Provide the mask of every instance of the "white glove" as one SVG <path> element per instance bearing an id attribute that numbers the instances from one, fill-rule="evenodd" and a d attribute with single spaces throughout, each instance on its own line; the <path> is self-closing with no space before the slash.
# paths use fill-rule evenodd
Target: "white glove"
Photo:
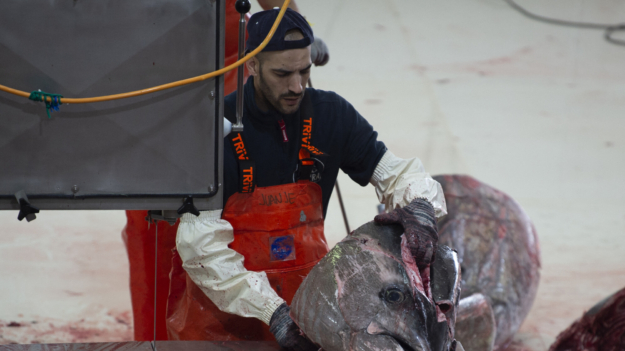
<path id="1" fill-rule="evenodd" d="M 370 181 L 374 186 L 380 202 L 384 204 L 387 212 L 399 207 L 404 207 L 411 203 L 415 198 L 425 198 L 433 205 L 436 217 L 439 218 L 447 214 L 446 204 L 441 185 L 431 177 L 429 173 L 426 173 L 422 163 L 418 158 L 414 158 L 406 160 L 396 157 L 394 154 L 387 150 L 377 166 Z"/>

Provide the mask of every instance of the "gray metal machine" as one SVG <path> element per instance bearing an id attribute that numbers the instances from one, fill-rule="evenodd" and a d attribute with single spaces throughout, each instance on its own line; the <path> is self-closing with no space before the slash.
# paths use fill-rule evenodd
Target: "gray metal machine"
<path id="1" fill-rule="evenodd" d="M 222 76 L 156 93 L 121 100 L 84 104 L 64 104 L 48 118 L 44 103 L 0 92 L 0 210 L 59 209 L 125 209 L 176 210 L 186 203 L 186 210 L 222 209 L 221 193 L 223 129 L 223 107 L 223 80 Z M 107 95 L 142 89 L 211 72 L 223 67 L 225 0 L 103 0 L 93 1 L 71 0 L 3 0 L 0 4 L 0 84 L 25 91 L 39 90 L 75 98 Z"/>

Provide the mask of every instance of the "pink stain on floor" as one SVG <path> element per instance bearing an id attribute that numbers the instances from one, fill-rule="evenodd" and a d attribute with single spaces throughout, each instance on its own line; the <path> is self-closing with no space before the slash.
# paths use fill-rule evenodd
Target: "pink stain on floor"
<path id="1" fill-rule="evenodd" d="M 130 310 L 119 313 L 108 312 L 103 316 L 97 315 L 92 318 L 86 318 L 75 321 L 71 321 L 49 318 L 39 318 L 32 320 L 0 321 L 0 344 L 21 344 L 44 343 L 76 343 L 93 342 L 124 341 L 133 340 L 132 320 Z"/>

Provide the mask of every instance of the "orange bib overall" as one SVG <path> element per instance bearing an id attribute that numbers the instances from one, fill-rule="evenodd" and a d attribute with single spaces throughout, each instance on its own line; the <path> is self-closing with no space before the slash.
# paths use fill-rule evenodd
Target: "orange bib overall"
<path id="1" fill-rule="evenodd" d="M 320 186 L 307 180 L 296 183 L 255 189 L 253 193 L 236 193 L 230 197 L 225 207 L 222 217 L 233 225 L 234 231 L 234 240 L 230 247 L 245 257 L 244 264 L 245 268 L 252 271 L 265 271 L 271 285 L 282 298 L 289 304 L 302 281 L 313 267 L 328 251 L 323 231 L 322 199 Z M 172 340 L 275 340 L 266 325 L 258 319 L 242 317 L 220 311 L 191 280 L 183 269 L 180 257 L 175 252 L 174 256 L 167 316 L 168 337 Z"/>

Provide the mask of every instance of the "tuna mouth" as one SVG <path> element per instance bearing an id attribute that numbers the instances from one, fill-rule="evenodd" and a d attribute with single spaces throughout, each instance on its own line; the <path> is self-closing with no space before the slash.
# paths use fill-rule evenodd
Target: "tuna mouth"
<path id="1" fill-rule="evenodd" d="M 399 339 L 395 338 L 394 338 L 398 343 L 403 350 L 406 351 L 417 351 L 405 342 Z"/>
<path id="2" fill-rule="evenodd" d="M 388 336 L 398 343 L 401 348 L 405 351 L 417 351 L 417 350 L 410 346 L 408 343 L 401 339 L 393 335 L 387 334 L 381 334 Z"/>

